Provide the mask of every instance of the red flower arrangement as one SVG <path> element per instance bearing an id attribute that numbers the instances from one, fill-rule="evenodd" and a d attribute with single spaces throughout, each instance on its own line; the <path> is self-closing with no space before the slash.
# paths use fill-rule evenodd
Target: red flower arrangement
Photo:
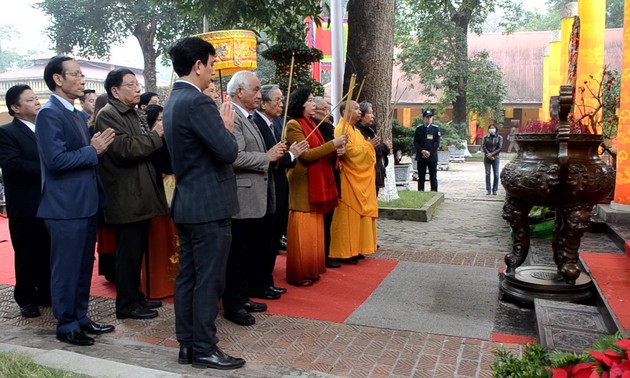
<path id="1" fill-rule="evenodd" d="M 549 368 L 553 374 L 551 378 L 630 378 L 630 339 L 624 339 L 614 343 L 615 346 L 622 350 L 621 354 L 611 349 L 602 353 L 594 350 L 589 351 L 590 356 L 596 361 L 592 362 L 584 362 L 574 365 Z"/>

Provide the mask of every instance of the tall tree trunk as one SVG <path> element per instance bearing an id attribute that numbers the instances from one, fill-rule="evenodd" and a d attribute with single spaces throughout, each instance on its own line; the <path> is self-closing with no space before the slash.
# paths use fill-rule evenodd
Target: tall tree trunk
<path id="1" fill-rule="evenodd" d="M 145 81 L 145 86 L 144 91 L 157 92 L 156 67 L 156 60 L 158 55 L 154 46 L 155 38 L 155 22 L 150 29 L 143 25 L 136 25 L 133 34 L 138 41 L 142 52 L 144 63 L 143 73 Z"/>
<path id="2" fill-rule="evenodd" d="M 350 80 L 352 74 L 356 74 L 358 85 L 355 89 L 353 97 L 355 98 L 360 84 L 365 80 L 360 96 L 359 101 L 365 100 L 372 103 L 376 122 L 379 127 L 384 127 L 387 121 L 386 117 L 391 104 L 392 79 L 394 47 L 395 0 L 350 0 L 347 5 L 348 9 L 348 33 L 347 52 L 344 76 L 344 95 L 347 91 Z M 386 180 L 395 181 L 395 176 L 388 171 Z M 391 140 L 391 130 L 389 135 L 384 135 L 382 139 Z M 389 197 L 399 198 L 395 190 Z M 389 156 L 389 162 L 393 165 L 393 156 Z"/>
<path id="3" fill-rule="evenodd" d="M 454 42 L 456 46 L 456 54 L 458 55 L 456 71 L 458 74 L 455 78 L 455 89 L 458 94 L 453 104 L 453 122 L 456 124 L 467 123 L 467 100 L 466 96 L 467 90 L 468 54 L 467 41 L 468 29 L 474 6 L 464 2 L 458 11 L 453 14 L 452 20 L 459 29 Z"/>

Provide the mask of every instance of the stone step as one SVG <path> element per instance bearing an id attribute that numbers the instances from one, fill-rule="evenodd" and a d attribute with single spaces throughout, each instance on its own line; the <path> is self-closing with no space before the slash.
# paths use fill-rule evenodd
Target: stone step
<path id="1" fill-rule="evenodd" d="M 607 233 L 609 237 L 619 248 L 622 251 L 628 256 L 630 256 L 630 224 L 614 223 L 606 223 Z"/>
<path id="2" fill-rule="evenodd" d="M 615 333 L 617 330 L 608 315 L 600 307 L 548 300 L 536 298 L 534 302 L 539 343 L 547 350 L 551 351 L 556 350 L 579 353 L 589 348 L 592 344 L 606 335 Z"/>

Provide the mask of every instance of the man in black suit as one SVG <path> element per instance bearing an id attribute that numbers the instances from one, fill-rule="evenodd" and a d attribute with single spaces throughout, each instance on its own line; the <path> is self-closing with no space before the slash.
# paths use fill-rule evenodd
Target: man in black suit
<path id="1" fill-rule="evenodd" d="M 56 338 L 61 341 L 82 346 L 94 344 L 94 339 L 85 334 L 103 334 L 114 330 L 113 325 L 102 325 L 92 322 L 87 314 L 94 258 L 98 212 L 106 203 L 96 169 L 99 159 L 114 139 L 114 131 L 108 130 L 90 136 L 85 120 L 74 107 L 75 100 L 83 94 L 85 82 L 80 65 L 72 58 L 65 56 L 56 56 L 49 61 L 44 70 L 44 80 L 52 93 L 50 100 L 40 109 L 36 118 L 36 133 L 42 173 L 42 190 L 37 216 L 43 219 L 51 237 L 51 289 L 52 309 L 57 321 Z"/>
<path id="2" fill-rule="evenodd" d="M 9 114 L 15 118 L 12 122 L 0 127 L 0 166 L 3 172 L 7 205 L 6 209 L 9 220 L 9 229 L 14 252 L 16 282 L 14 296 L 22 315 L 27 318 L 41 316 L 37 306 L 51 306 L 50 289 L 50 239 L 44 222 L 36 217 L 41 188 L 41 170 L 35 135 L 35 118 L 41 106 L 36 96 L 28 85 L 15 85 L 7 90 L 5 97 Z"/>
<path id="3" fill-rule="evenodd" d="M 175 84 L 163 112 L 164 135 L 167 143 L 177 181 L 172 201 L 171 214 L 177 226 L 180 246 L 179 255 L 179 268 L 175 289 L 176 336 L 180 346 L 178 362 L 202 368 L 231 369 L 240 368 L 245 364 L 245 360 L 227 355 L 218 348 L 215 323 L 219 308 L 219 302 L 225 286 L 225 273 L 232 236 L 231 231 L 231 217 L 240 211 L 236 191 L 236 180 L 232 164 L 237 157 L 238 145 L 232 132 L 234 112 L 226 101 L 219 112 L 214 101 L 202 93 L 208 86 L 214 73 L 215 49 L 211 44 L 197 37 L 190 37 L 179 40 L 168 51 L 175 71 L 180 78 Z"/>
<path id="4" fill-rule="evenodd" d="M 271 248 L 260 251 L 259 255 L 261 259 L 260 264 L 254 272 L 254 276 L 249 284 L 250 296 L 258 298 L 271 299 L 276 299 L 282 294 L 286 293 L 286 289 L 275 287 L 273 277 L 273 271 L 282 236 L 286 231 L 288 216 L 288 200 L 289 188 L 285 170 L 295 166 L 297 158 L 308 149 L 308 142 L 304 140 L 291 146 L 289 150 L 274 164 L 269 168 L 273 170 L 273 175 L 275 186 L 275 212 L 268 214 L 268 222 L 272 228 L 271 234 L 267 235 L 271 240 L 262 244 Z M 262 135 L 267 149 L 273 148 L 278 142 L 274 133 L 273 119 L 282 116 L 283 104 L 283 98 L 282 93 L 277 85 L 263 85 L 261 89 L 261 101 L 257 110 L 252 116 Z"/>

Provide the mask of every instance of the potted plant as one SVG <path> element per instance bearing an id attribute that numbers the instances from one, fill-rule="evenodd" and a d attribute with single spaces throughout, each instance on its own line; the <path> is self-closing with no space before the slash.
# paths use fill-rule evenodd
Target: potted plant
<path id="1" fill-rule="evenodd" d="M 394 167 L 395 171 L 396 185 L 401 185 L 405 186 L 409 184 L 409 176 L 411 171 L 412 165 L 411 163 L 401 163 L 402 158 L 405 156 L 411 157 L 412 162 L 415 161 L 415 157 L 416 151 L 413 143 L 415 128 L 407 128 L 400 124 L 397 120 L 392 120 L 392 143 L 394 159 Z"/>

